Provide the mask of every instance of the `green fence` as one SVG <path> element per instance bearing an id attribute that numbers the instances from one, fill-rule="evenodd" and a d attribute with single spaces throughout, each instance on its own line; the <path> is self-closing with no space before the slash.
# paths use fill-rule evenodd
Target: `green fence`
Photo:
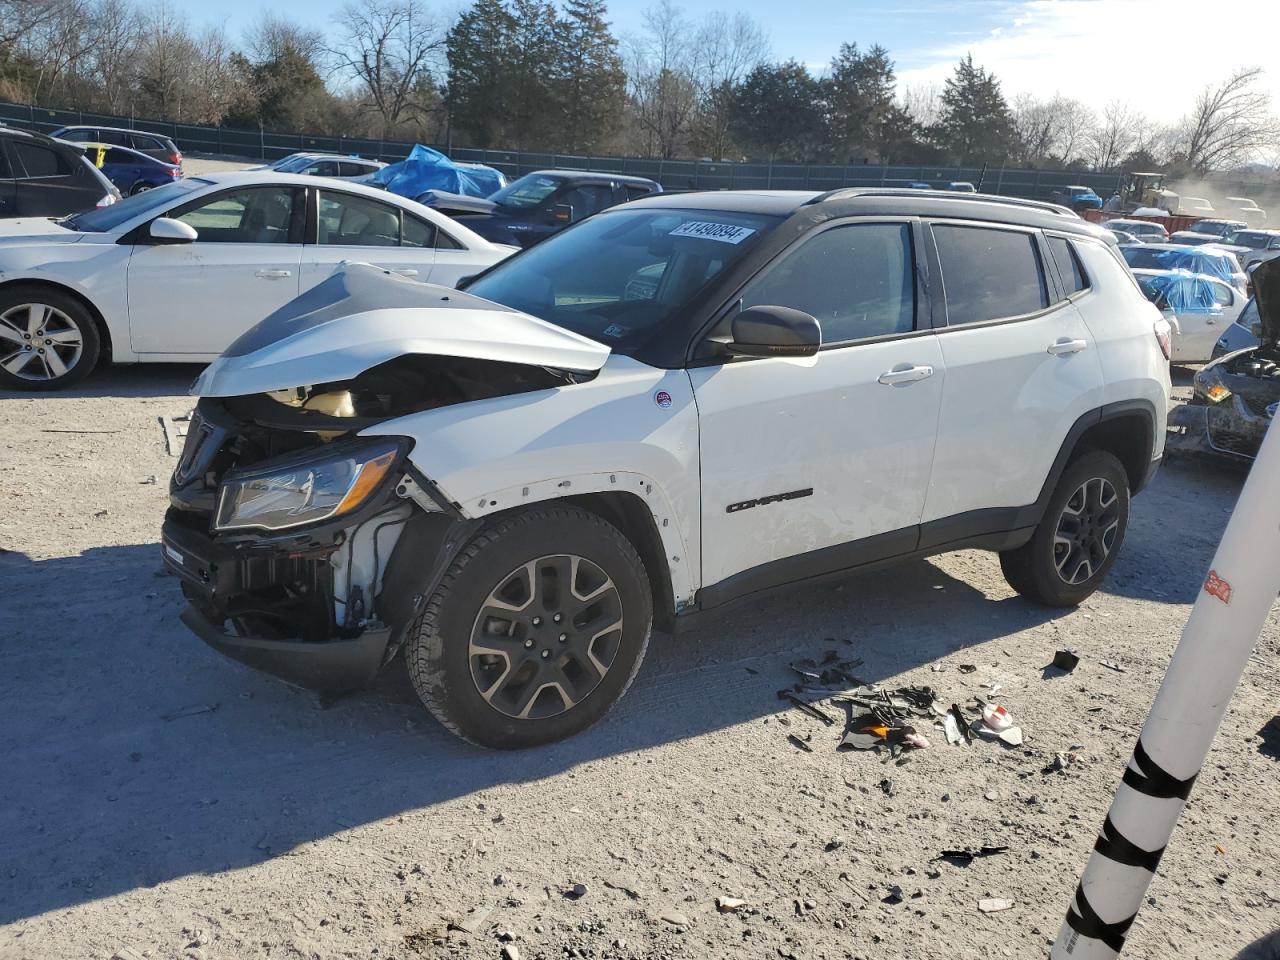
<path id="1" fill-rule="evenodd" d="M 1119 173 L 935 166 L 781 164 L 671 160 L 609 156 L 577 156 L 517 151 L 455 148 L 447 152 L 457 161 L 483 163 L 500 169 L 509 179 L 545 168 L 585 169 L 651 178 L 671 190 L 768 189 L 824 190 L 847 186 L 892 187 L 920 181 L 941 188 L 954 181 L 969 181 L 988 193 L 1046 200 L 1054 187 L 1081 183 L 1092 187 L 1105 198 L 1119 187 Z M 46 133 L 66 125 L 127 127 L 167 135 L 186 153 L 209 153 L 270 161 L 297 151 L 320 151 L 357 155 L 391 162 L 404 158 L 413 143 L 204 126 L 5 103 L 0 103 L 0 122 Z"/>

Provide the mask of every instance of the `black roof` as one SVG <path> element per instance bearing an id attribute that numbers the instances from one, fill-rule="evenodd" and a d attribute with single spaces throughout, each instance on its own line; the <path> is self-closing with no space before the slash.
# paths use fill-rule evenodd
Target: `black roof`
<path id="1" fill-rule="evenodd" d="M 639 206 L 675 209 L 688 208 L 785 216 L 807 209 L 824 218 L 851 216 L 914 216 L 988 221 L 1093 235 L 1097 229 L 1066 208 L 1055 204 L 987 194 L 876 188 L 846 188 L 822 193 L 807 191 L 725 191 L 658 195 L 632 201 L 627 208 Z"/>

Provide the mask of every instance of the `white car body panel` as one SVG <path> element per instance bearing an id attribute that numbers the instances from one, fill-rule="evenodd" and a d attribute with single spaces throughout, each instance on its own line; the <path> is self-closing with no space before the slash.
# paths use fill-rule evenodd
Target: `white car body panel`
<path id="1" fill-rule="evenodd" d="M 1078 418 L 1102 404 L 1102 373 L 1096 345 L 1075 305 L 1067 303 L 1038 316 L 1017 322 L 950 329 L 939 335 L 946 371 L 932 481 L 922 520 L 928 522 L 979 509 L 1025 506 L 1036 502 L 1062 442 Z M 1077 352 L 1051 356 L 1047 348 L 1061 340 L 1083 341 L 1087 346 Z"/>
<path id="2" fill-rule="evenodd" d="M 1141 294 L 1127 266 L 1103 243 L 1077 242 L 1076 247 L 1093 287 L 1101 296 L 1080 298 L 1077 306 L 1092 335 L 1101 363 L 1103 378 L 1101 404 L 1142 400 L 1150 403 L 1157 417 L 1152 457 L 1159 460 L 1163 453 L 1165 438 L 1164 421 L 1172 388 L 1168 362 L 1160 350 L 1155 335 L 1156 326 L 1168 325 L 1158 309 Z M 1114 308 L 1117 303 L 1132 304 L 1132 310 L 1121 313 Z"/>
<path id="3" fill-rule="evenodd" d="M 703 580 L 709 585 L 768 562 L 880 534 L 914 528 L 920 521 L 930 478 L 944 375 L 937 335 L 832 348 L 805 359 L 764 358 L 690 370 L 701 421 L 702 478 Z M 934 375 L 896 385 L 881 384 L 877 378 L 895 367 L 932 367 Z M 758 507 L 729 511 L 730 505 L 812 489 L 812 493 Z"/>
<path id="4" fill-rule="evenodd" d="M 630 491 L 647 503 L 663 542 L 677 605 L 688 602 L 700 584 L 699 465 L 698 411 L 687 371 L 660 370 L 625 356 L 610 355 L 592 381 L 553 390 L 538 391 L 450 406 L 389 420 L 362 431 L 361 436 L 408 436 L 416 442 L 409 458 L 466 517 L 478 517 L 519 506 L 586 493 Z M 654 398 L 665 392 L 671 401 L 663 406 Z"/>
<path id="5" fill-rule="evenodd" d="M 368 259 L 376 249 L 390 268 L 416 272 L 414 279 L 452 284 L 508 256 L 514 249 L 487 241 L 463 225 L 413 201 L 346 181 L 327 181 L 334 192 L 352 194 L 400 208 L 451 236 L 463 249 L 440 250 L 447 269 L 436 270 L 437 251 L 424 248 L 220 243 L 161 246 L 120 244 L 119 240 L 136 228 L 166 214 L 170 209 L 228 189 L 275 185 L 317 187 L 317 178 L 264 171 L 240 171 L 196 177 L 208 185 L 180 194 L 169 206 L 141 212 L 104 233 L 77 233 L 42 217 L 0 221 L 0 282 L 25 281 L 49 282 L 72 290 L 87 300 L 107 325 L 113 362 L 175 360 L 206 361 L 215 359 L 239 334 L 327 275 L 338 261 Z"/>

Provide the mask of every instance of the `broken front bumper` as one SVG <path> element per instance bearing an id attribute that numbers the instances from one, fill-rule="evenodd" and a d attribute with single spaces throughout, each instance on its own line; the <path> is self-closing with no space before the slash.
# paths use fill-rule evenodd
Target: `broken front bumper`
<path id="1" fill-rule="evenodd" d="M 1184 453 L 1208 453 L 1236 459 L 1254 459 L 1273 418 L 1265 413 L 1260 414 L 1252 409 L 1243 396 L 1236 394 L 1216 404 L 1193 402 L 1180 405 L 1169 414 L 1166 450 Z"/>
<path id="2" fill-rule="evenodd" d="M 183 622 L 204 641 L 223 654 L 296 685 L 331 692 L 341 692 L 369 685 L 388 659 L 392 629 L 377 621 L 367 621 L 354 628 L 341 628 L 333 622 L 332 569 L 328 560 L 346 532 L 224 543 L 170 516 L 162 529 L 162 547 L 165 567 L 180 579 L 190 606 L 180 615 Z M 271 630 L 254 631 L 253 624 L 271 624 Z"/>

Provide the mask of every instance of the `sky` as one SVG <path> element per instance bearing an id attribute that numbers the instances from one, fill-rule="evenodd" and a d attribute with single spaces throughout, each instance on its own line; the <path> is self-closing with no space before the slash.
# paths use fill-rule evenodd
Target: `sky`
<path id="1" fill-rule="evenodd" d="M 899 86 L 941 84 L 966 52 L 998 77 L 1009 100 L 1021 92 L 1047 98 L 1057 93 L 1080 99 L 1098 111 L 1110 100 L 1127 101 L 1157 122 L 1171 122 L 1185 114 L 1204 85 L 1219 82 L 1240 66 L 1269 67 L 1264 82 L 1280 109 L 1280 63 L 1271 69 L 1280 23 L 1280 5 L 1273 0 L 1216 6 L 1201 0 L 902 0 L 896 3 L 879 0 L 675 0 L 693 20 L 713 11 L 746 12 L 768 32 L 774 59 L 798 59 L 820 73 L 843 41 L 886 46 L 898 68 Z M 343 0 L 274 0 L 272 11 L 328 31 Z M 654 0 L 610 0 L 610 14 L 617 36 L 641 31 L 643 10 Z M 221 0 L 215 7 L 233 35 L 253 22 L 263 8 L 260 0 Z M 194 23 L 208 22 L 206 5 L 180 0 L 175 6 L 187 9 Z M 462 8 L 464 0 L 428 0 L 428 4 L 447 13 Z"/>

